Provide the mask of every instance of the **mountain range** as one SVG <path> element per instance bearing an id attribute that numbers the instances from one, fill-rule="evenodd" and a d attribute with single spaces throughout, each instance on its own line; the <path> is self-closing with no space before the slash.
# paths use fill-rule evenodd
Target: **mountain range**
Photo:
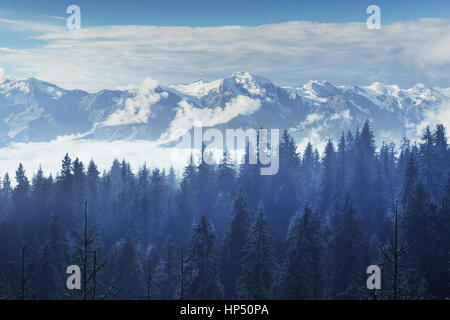
<path id="1" fill-rule="evenodd" d="M 420 84 L 408 89 L 402 89 L 397 86 L 377 83 L 367 86 L 336 86 L 326 81 L 310 81 L 302 85 L 290 87 L 277 86 L 268 79 L 245 72 L 235 72 L 229 77 L 213 81 L 200 80 L 190 84 L 162 86 L 152 79 L 145 79 L 141 85 L 117 90 L 104 90 L 94 93 L 78 90 L 66 90 L 47 82 L 35 79 L 17 80 L 6 77 L 0 80 L 0 147 L 16 142 L 41 142 L 50 141 L 60 136 L 71 136 L 75 139 L 116 140 L 139 139 L 166 142 L 174 141 L 193 126 L 214 127 L 220 129 L 252 128 L 289 129 L 298 142 L 309 140 L 315 141 L 338 137 L 343 130 L 359 128 L 365 119 L 371 120 L 375 133 L 388 140 L 395 140 L 419 128 L 421 124 L 447 106 L 450 100 L 450 89 L 435 88 Z"/>

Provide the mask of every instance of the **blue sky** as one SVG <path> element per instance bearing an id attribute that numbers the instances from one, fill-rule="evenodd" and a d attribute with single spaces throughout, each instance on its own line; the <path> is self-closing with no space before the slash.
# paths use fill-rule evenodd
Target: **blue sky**
<path id="1" fill-rule="evenodd" d="M 146 77 L 151 77 L 164 84 L 190 82 L 200 78 L 210 80 L 226 76 L 234 71 L 247 71 L 265 76 L 282 85 L 297 85 L 310 79 L 327 80 L 337 84 L 366 84 L 374 82 L 395 83 L 405 87 L 420 82 L 438 86 L 450 86 L 449 38 L 450 0 L 420 0 L 353 1 L 321 0 L 308 1 L 290 0 L 268 1 L 179 0 L 129 1 L 99 0 L 1 0 L 0 5 L 0 65 L 8 75 L 19 78 L 36 77 L 70 88 L 83 88 L 89 91 L 141 82 Z M 66 8 L 73 4 L 80 5 L 82 14 L 82 30 L 73 32 L 65 29 Z M 383 29 L 370 32 L 365 26 L 367 16 L 366 9 L 369 4 L 380 5 Z M 240 26 L 232 31 L 227 26 Z M 286 24 L 292 20 L 298 24 Z"/>
<path id="2" fill-rule="evenodd" d="M 149 1 L 139 0 L 81 0 L 39 0 L 35 1 L 23 0 L 1 0 L 0 11 L 9 13 L 11 17 L 26 17 L 36 19 L 41 19 L 43 15 L 59 16 L 64 17 L 67 6 L 77 4 L 82 8 L 83 16 L 83 23 L 87 26 L 127 24 L 171 26 L 194 26 L 255 25 L 293 21 L 344 22 L 357 22 L 366 20 L 365 10 L 369 4 L 379 5 L 383 11 L 383 19 L 385 23 L 406 20 L 413 20 L 425 17 L 433 18 L 450 18 L 450 2 L 446 0 L 387 0 L 383 1 L 353 0 L 340 1 L 334 0 L 316 0 L 312 1 L 292 0 L 260 0 L 256 1 L 230 0 L 226 1 L 220 0 L 153 0 Z"/>

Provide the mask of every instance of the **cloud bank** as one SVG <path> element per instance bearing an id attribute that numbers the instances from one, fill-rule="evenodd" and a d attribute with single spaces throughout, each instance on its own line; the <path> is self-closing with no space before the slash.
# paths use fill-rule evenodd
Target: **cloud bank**
<path id="1" fill-rule="evenodd" d="M 145 163 L 152 168 L 162 168 L 169 169 L 172 165 L 178 172 L 187 162 L 189 154 L 177 153 L 177 157 L 172 157 L 174 150 L 159 147 L 153 142 L 142 140 L 127 141 L 123 140 L 113 141 L 108 142 L 102 141 L 74 139 L 72 136 L 60 137 L 50 142 L 30 143 L 14 143 L 9 146 L 4 148 L 0 148 L 0 177 L 3 178 L 4 174 L 8 172 L 12 180 L 20 160 L 26 169 L 27 176 L 31 178 L 41 164 L 46 174 L 52 174 L 54 178 L 61 169 L 61 161 L 68 152 L 73 160 L 77 157 L 87 165 L 91 159 L 94 159 L 100 171 L 109 170 L 115 157 L 120 160 L 125 159 L 130 162 L 134 171 Z"/>
<path id="2" fill-rule="evenodd" d="M 3 68 L 0 68 L 0 83 L 2 83 L 6 81 L 7 80 L 7 76 Z"/>
<path id="3" fill-rule="evenodd" d="M 131 124 L 146 123 L 148 122 L 148 118 L 151 113 L 151 106 L 158 102 L 163 98 L 167 98 L 168 94 L 167 92 L 158 93 L 154 92 L 158 85 L 156 81 L 147 77 L 137 89 L 131 89 L 132 97 L 126 99 L 123 108 L 119 109 L 113 113 L 104 121 L 99 125 L 106 126 L 111 126 Z"/>
<path id="4" fill-rule="evenodd" d="M 193 28 L 189 27 L 113 26 L 95 27 L 78 30 L 43 33 L 34 39 L 43 41 L 40 46 L 27 49 L 0 48 L 0 65 L 12 68 L 8 73 L 20 72 L 58 84 L 69 89 L 77 88 L 92 91 L 139 82 L 149 75 L 165 85 L 194 81 L 200 78 L 211 80 L 238 70 L 242 70 L 266 76 L 281 85 L 293 85 L 303 83 L 311 79 L 325 79 L 337 84 L 368 84 L 373 82 L 394 83 L 408 87 L 420 82 L 435 86 L 447 87 L 450 82 L 450 65 L 450 21 L 442 19 L 422 19 L 417 21 L 405 21 L 382 26 L 381 30 L 368 30 L 365 23 L 330 23 L 292 22 L 251 27 L 234 26 Z"/>
<path id="5" fill-rule="evenodd" d="M 246 96 L 238 96 L 226 104 L 224 108 L 217 107 L 213 109 L 207 108 L 198 108 L 194 107 L 183 99 L 179 104 L 178 110 L 174 120 L 172 121 L 168 130 L 160 139 L 161 142 L 168 141 L 172 141 L 182 136 L 194 126 L 201 127 L 212 127 L 219 124 L 225 123 L 240 115 L 250 115 L 259 109 L 262 103 L 258 100 L 252 99 Z"/>

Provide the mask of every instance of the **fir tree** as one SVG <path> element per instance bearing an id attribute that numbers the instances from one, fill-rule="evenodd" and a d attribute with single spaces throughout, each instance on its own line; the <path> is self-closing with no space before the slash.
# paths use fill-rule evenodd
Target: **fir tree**
<path id="1" fill-rule="evenodd" d="M 273 292 L 274 283 L 277 275 L 277 266 L 275 260 L 273 241 L 269 231 L 266 225 L 266 221 L 264 217 L 264 211 L 261 204 L 258 210 L 257 219 L 250 232 L 249 237 L 243 251 L 243 256 L 241 260 L 241 273 L 239 291 L 239 297 L 242 299 L 271 299 L 274 297 Z"/>
<path id="2" fill-rule="evenodd" d="M 322 297 L 320 290 L 324 269 L 324 239 L 319 217 L 317 213 L 306 207 L 302 216 L 295 219 L 289 235 L 289 248 L 287 258 L 284 267 L 283 284 L 282 282 L 283 297 L 287 299 L 318 299 Z"/>
<path id="3" fill-rule="evenodd" d="M 222 289 L 218 277 L 218 262 L 214 250 L 214 244 L 215 238 L 211 224 L 205 215 L 201 215 L 193 235 L 193 243 L 188 256 L 187 272 L 188 280 L 187 294 L 190 299 L 215 299 L 222 297 Z"/>
<path id="4" fill-rule="evenodd" d="M 234 203 L 231 222 L 227 233 L 225 237 L 222 249 L 221 265 L 224 266 L 221 273 L 222 277 L 221 277 L 225 287 L 225 298 L 234 299 L 237 297 L 236 288 L 236 281 L 240 274 L 241 266 L 237 261 L 241 260 L 243 253 L 243 247 L 245 246 L 250 229 L 250 215 L 246 196 L 241 189 Z"/>

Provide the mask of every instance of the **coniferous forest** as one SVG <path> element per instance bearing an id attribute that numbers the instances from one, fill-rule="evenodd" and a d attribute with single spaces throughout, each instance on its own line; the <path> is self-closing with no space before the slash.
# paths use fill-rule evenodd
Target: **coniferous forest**
<path id="1" fill-rule="evenodd" d="M 0 185 L 0 299 L 444 299 L 450 297 L 450 153 L 445 128 L 441 125 L 426 128 L 420 141 L 413 143 L 404 137 L 401 145 L 376 140 L 368 120 L 360 130 L 343 133 L 338 141 L 329 141 L 321 153 L 311 144 L 299 151 L 294 140 L 286 131 L 281 137 L 279 153 L 279 173 L 272 176 L 261 176 L 259 165 L 233 165 L 226 150 L 220 165 L 208 165 L 203 156 L 192 156 L 179 177 L 174 171 L 143 166 L 134 173 L 127 161 L 114 160 L 109 171 L 100 172 L 93 159 L 87 164 L 65 155 L 57 176 L 46 175 L 42 169 L 30 174 L 20 163 L 14 175 L 5 174 Z M 368 290 L 366 268 L 371 265 L 381 266 L 381 290 Z M 77 264 L 81 270 L 81 290 L 67 290 L 67 268 Z"/>

